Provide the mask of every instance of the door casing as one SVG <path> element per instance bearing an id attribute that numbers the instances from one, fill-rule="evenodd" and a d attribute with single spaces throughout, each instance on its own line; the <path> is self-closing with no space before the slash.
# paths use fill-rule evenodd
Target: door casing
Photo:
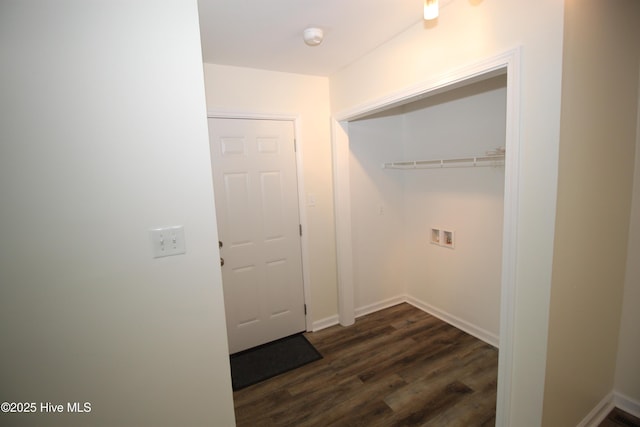
<path id="1" fill-rule="evenodd" d="M 312 329 L 312 316 L 310 280 L 309 267 L 309 258 L 308 223 L 307 219 L 306 206 L 303 201 L 306 200 L 304 187 L 302 153 L 302 144 L 299 137 L 300 133 L 299 128 L 299 116 L 295 115 L 276 115 L 248 112 L 235 112 L 215 111 L 208 111 L 207 118 L 243 119 L 288 121 L 293 123 L 296 146 L 295 158 L 296 162 L 296 176 L 298 192 L 298 203 L 299 219 L 303 230 L 301 238 L 302 273 L 304 301 L 306 308 L 305 321 L 306 329 L 309 333 Z"/>
<path id="2" fill-rule="evenodd" d="M 507 74 L 507 100 L 505 174 L 501 287 L 498 381 L 496 417 L 496 426 L 510 425 L 511 407 L 512 373 L 514 362 L 514 337 L 518 221 L 519 217 L 518 205 L 520 142 L 520 75 L 521 47 L 433 78 L 351 109 L 334 114 L 332 118 L 332 150 L 337 257 L 339 322 L 345 327 L 355 322 L 353 259 L 351 224 L 351 200 L 349 176 L 349 121 L 360 118 L 420 99 L 440 93 L 500 74 Z"/>

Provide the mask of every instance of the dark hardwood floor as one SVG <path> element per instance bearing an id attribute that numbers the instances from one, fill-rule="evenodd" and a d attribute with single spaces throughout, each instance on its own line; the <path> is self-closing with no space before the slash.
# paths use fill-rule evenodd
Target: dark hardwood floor
<path id="1" fill-rule="evenodd" d="M 357 319 L 355 325 L 348 327 L 335 326 L 318 332 L 305 334 L 309 341 L 320 351 L 324 358 L 290 372 L 234 393 L 237 426 L 494 426 L 495 415 L 498 351 L 493 347 L 410 305 L 405 303 Z"/>
<path id="2" fill-rule="evenodd" d="M 640 427 L 640 419 L 618 408 L 614 408 L 603 422 L 599 424 L 599 427 Z"/>

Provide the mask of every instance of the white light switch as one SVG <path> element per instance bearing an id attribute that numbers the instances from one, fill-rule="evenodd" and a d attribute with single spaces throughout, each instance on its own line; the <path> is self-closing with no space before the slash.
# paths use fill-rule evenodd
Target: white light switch
<path id="1" fill-rule="evenodd" d="M 172 226 L 174 227 L 169 227 L 154 229 L 150 230 L 154 258 L 183 254 L 186 252 L 184 232 L 184 226 Z"/>

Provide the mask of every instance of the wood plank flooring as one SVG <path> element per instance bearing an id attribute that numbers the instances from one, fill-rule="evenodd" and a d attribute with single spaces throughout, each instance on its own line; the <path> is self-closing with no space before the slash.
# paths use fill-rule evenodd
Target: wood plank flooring
<path id="1" fill-rule="evenodd" d="M 618 408 L 614 408 L 603 422 L 599 424 L 599 427 L 640 427 L 640 419 Z"/>
<path id="2" fill-rule="evenodd" d="M 498 350 L 489 345 L 408 304 L 404 303 L 357 319 L 355 325 L 348 327 L 335 326 L 318 332 L 306 334 L 307 338 L 325 358 L 290 372 L 234 393 L 237 426 L 491 426 L 495 425 L 495 416 Z"/>

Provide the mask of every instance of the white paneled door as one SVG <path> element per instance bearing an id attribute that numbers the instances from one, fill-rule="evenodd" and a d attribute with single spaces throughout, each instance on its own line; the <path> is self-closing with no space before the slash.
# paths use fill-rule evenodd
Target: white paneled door
<path id="1" fill-rule="evenodd" d="M 227 326 L 230 354 L 306 330 L 305 319 L 298 196 L 293 121 L 209 118 L 209 128 L 218 230 L 221 244 L 222 270 Z"/>

